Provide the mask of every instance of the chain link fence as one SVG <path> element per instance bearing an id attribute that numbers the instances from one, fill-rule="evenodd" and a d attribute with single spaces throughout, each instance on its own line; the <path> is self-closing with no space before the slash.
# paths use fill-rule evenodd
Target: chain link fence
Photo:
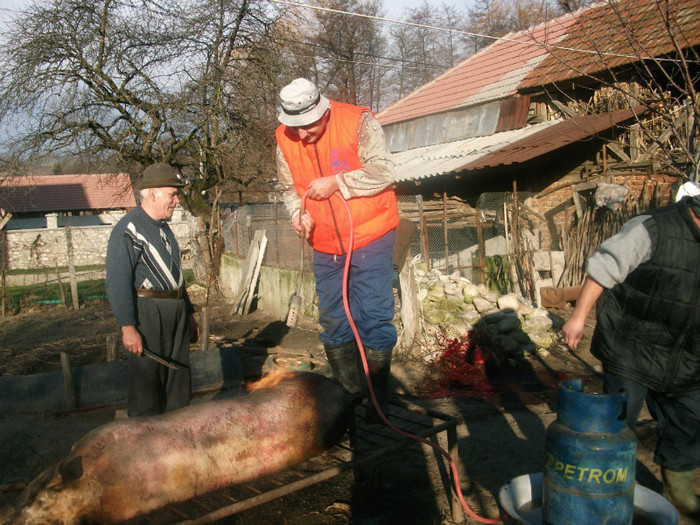
<path id="1" fill-rule="evenodd" d="M 405 195 L 397 197 L 400 218 L 411 220 L 416 225 L 418 233 L 412 239 L 407 257 L 415 265 L 420 265 L 428 271 L 435 270 L 445 273 L 459 271 L 461 275 L 476 283 L 504 281 L 495 274 L 504 271 L 501 262 L 514 252 L 508 234 L 508 212 L 513 200 L 512 193 L 484 193 L 479 199 L 476 208 L 462 200 L 444 195 L 435 199 L 425 200 L 419 195 Z M 297 269 L 301 263 L 301 241 L 291 225 L 288 214 L 281 201 L 277 200 L 269 203 L 258 203 L 222 205 L 222 228 L 226 252 L 244 259 L 256 230 L 266 230 L 267 245 L 263 260 L 264 265 Z M 303 261 L 306 269 L 311 269 L 312 251 L 308 246 L 304 251 Z"/>

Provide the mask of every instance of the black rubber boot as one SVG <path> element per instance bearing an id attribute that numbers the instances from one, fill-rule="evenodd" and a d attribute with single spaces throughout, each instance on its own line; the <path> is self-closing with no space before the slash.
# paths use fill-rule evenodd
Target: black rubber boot
<path id="1" fill-rule="evenodd" d="M 389 388 L 390 368 L 393 348 L 386 351 L 378 351 L 371 348 L 365 347 L 365 351 L 368 364 L 370 378 L 376 399 L 380 409 L 388 419 L 389 413 Z M 384 423 L 374 406 L 369 396 L 367 402 L 366 416 L 365 418 L 368 423 Z"/>
<path id="2" fill-rule="evenodd" d="M 349 342 L 333 345 L 324 344 L 327 359 L 331 368 L 333 377 L 337 380 L 352 394 L 357 394 L 363 390 L 359 377 L 357 364 L 358 358 L 358 353 L 355 340 Z"/>

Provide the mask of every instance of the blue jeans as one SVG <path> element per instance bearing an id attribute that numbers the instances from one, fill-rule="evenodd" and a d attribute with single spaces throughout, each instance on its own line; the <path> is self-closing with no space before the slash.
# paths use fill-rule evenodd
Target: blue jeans
<path id="1" fill-rule="evenodd" d="M 391 324 L 394 315 L 393 268 L 392 254 L 396 231 L 392 230 L 380 238 L 352 252 L 348 280 L 348 301 L 351 313 L 363 345 L 379 351 L 387 351 L 395 346 L 397 338 L 396 328 Z M 348 342 L 355 339 L 344 308 L 342 294 L 344 269 L 346 256 L 337 256 L 314 251 L 313 263 L 317 294 L 319 299 L 319 321 L 323 329 L 319 337 L 324 344 L 334 345 Z"/>

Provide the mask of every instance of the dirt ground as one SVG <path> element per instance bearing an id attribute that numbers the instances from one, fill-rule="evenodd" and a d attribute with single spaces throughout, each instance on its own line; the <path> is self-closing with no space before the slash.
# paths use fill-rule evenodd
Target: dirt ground
<path id="1" fill-rule="evenodd" d="M 497 518 L 503 511 L 498 500 L 498 489 L 520 474 L 543 471 L 545 429 L 556 417 L 556 386 L 564 377 L 584 380 L 587 392 L 600 392 L 601 382 L 596 369 L 598 362 L 588 351 L 594 320 L 589 318 L 588 333 L 575 353 L 557 343 L 544 355 L 497 371 L 490 376 L 491 389 L 434 399 L 420 397 L 432 369 L 425 362 L 397 354 L 392 365 L 392 385 L 397 396 L 419 405 L 463 418 L 458 430 L 460 486 L 470 507 L 480 517 Z M 287 496 L 224 519 L 217 523 L 238 524 L 453 524 L 432 451 L 417 445 L 383 458 L 375 467 L 376 475 L 371 483 L 358 483 L 349 472 Z M 54 307 L 23 312 L 0 321 L 0 375 L 21 375 L 61 369 L 60 352 L 69 352 L 73 367 L 104 360 L 107 336 L 118 331 L 108 303 L 92 303 L 75 312 Z M 116 407 L 65 414 L 25 414 L 0 417 L 0 507 L 11 504 L 23 484 L 66 454 L 77 439 L 93 428 L 114 419 Z M 269 349 L 270 355 L 281 349 L 303 355 L 324 356 L 315 329 L 287 329 L 282 322 L 272 320 L 259 311 L 242 317 L 231 315 L 231 307 L 220 299 L 210 301 L 209 348 L 221 345 L 255 346 Z M 654 423 L 645 411 L 638 424 L 638 449 L 637 482 L 655 491 L 661 492 L 660 471 L 653 461 Z M 202 291 L 191 294 L 199 310 L 204 303 Z M 570 308 L 554 312 L 567 319 Z M 680 525 L 695 523 L 683 517 Z M 119 347 L 118 358 L 124 358 L 124 349 Z M 468 517 L 466 523 L 479 522 Z M 191 351 L 200 350 L 197 343 Z"/>

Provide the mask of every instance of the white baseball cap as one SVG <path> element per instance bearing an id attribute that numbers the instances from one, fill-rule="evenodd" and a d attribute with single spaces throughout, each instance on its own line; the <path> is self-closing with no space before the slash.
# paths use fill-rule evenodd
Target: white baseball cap
<path id="1" fill-rule="evenodd" d="M 329 100 L 321 94 L 315 84 L 304 78 L 298 78 L 280 90 L 280 98 L 282 109 L 278 116 L 278 120 L 283 124 L 292 127 L 307 126 L 319 120 L 330 106 Z"/>
<path id="2" fill-rule="evenodd" d="M 676 202 L 680 201 L 683 197 L 688 196 L 694 197 L 700 195 L 700 186 L 695 182 L 690 181 L 683 184 L 679 189 L 676 196 Z"/>

